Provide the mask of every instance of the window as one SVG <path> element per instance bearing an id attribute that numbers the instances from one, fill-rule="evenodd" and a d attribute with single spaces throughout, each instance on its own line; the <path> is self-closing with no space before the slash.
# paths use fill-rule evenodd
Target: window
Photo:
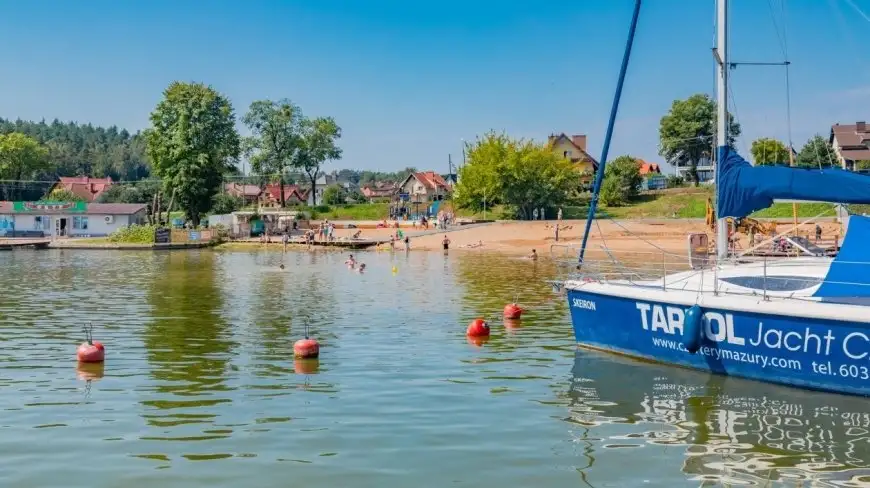
<path id="1" fill-rule="evenodd" d="M 565 153 L 563 154 L 565 158 L 571 158 L 572 156 L 572 151 L 568 150 L 563 152 Z"/>
<path id="2" fill-rule="evenodd" d="M 34 230 L 48 230 L 50 225 L 50 217 L 46 216 L 35 216 L 34 219 L 34 227 L 33 225 Z"/>
<path id="3" fill-rule="evenodd" d="M 766 277 L 754 276 L 744 276 L 742 277 L 730 277 L 720 278 L 722 281 L 743 287 L 761 290 L 786 292 L 802 290 L 818 285 L 822 282 L 821 278 L 802 276 L 770 276 Z"/>
<path id="4" fill-rule="evenodd" d="M 73 229 L 82 230 L 88 230 L 88 217 L 75 216 L 73 219 Z"/>

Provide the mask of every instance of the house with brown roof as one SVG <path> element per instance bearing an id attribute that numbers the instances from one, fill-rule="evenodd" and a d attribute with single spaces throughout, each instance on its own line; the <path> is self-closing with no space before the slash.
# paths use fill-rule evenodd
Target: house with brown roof
<path id="1" fill-rule="evenodd" d="M 361 192 L 366 199 L 371 203 L 387 201 L 391 200 L 397 192 L 397 185 L 393 182 L 377 182 L 369 185 L 365 185 L 361 188 Z"/>
<path id="2" fill-rule="evenodd" d="M 0 235 L 9 236 L 95 237 L 108 235 L 119 229 L 134 224 L 144 224 L 146 219 L 146 204 L 92 203 L 82 201 L 70 202 L 39 201 L 31 202 L 0 202 Z"/>
<path id="3" fill-rule="evenodd" d="M 252 204 L 257 202 L 263 190 L 257 185 L 233 183 L 229 183 L 225 185 L 225 191 L 232 196 L 243 199 L 246 204 Z"/>
<path id="4" fill-rule="evenodd" d="M 259 204 L 263 207 L 281 207 L 281 189 L 279 183 L 269 183 L 263 188 L 259 198 Z M 305 204 L 308 198 L 307 191 L 302 189 L 296 185 L 284 184 L 284 198 L 286 206 L 293 206 Z"/>
<path id="5" fill-rule="evenodd" d="M 452 191 L 451 187 L 441 175 L 433 171 L 420 172 L 410 173 L 400 185 L 398 185 L 400 193 L 408 194 L 410 202 L 417 202 L 421 203 L 439 201 L 446 197 Z"/>
<path id="6" fill-rule="evenodd" d="M 114 183 L 110 177 L 104 178 L 93 178 L 85 176 L 79 177 L 60 177 L 59 182 L 54 185 L 50 191 L 54 191 L 60 189 L 66 190 L 76 195 L 87 202 L 93 202 Z"/>
<path id="7" fill-rule="evenodd" d="M 559 134 L 551 134 L 548 138 L 548 146 L 557 154 L 569 160 L 576 165 L 580 171 L 590 176 L 594 174 L 598 167 L 598 163 L 587 151 L 587 135 L 574 135 L 569 137 L 564 133 Z"/>
<path id="8" fill-rule="evenodd" d="M 853 124 L 846 125 L 836 124 L 832 125 L 829 141 L 843 169 L 851 170 L 855 170 L 855 164 L 859 161 L 870 161 L 870 127 L 864 121 L 860 121 Z"/>

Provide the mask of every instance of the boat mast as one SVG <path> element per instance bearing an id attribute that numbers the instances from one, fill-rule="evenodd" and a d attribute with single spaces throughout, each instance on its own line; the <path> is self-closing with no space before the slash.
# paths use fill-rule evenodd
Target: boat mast
<path id="1" fill-rule="evenodd" d="M 717 46 L 714 52 L 717 62 L 717 129 L 716 133 L 717 139 L 717 150 L 714 183 L 714 191 L 720 182 L 719 171 L 727 154 L 729 120 L 727 107 L 729 58 L 728 53 L 728 0 L 717 0 Z M 719 260 L 727 258 L 729 248 L 727 222 L 719 211 L 718 198 L 718 191 L 716 191 L 717 243 L 717 256 Z"/>
<path id="2" fill-rule="evenodd" d="M 611 108 L 608 124 L 605 135 L 602 153 L 595 175 L 592 198 L 590 204 L 586 223 L 578 258 L 580 264 L 582 265 L 592 222 L 595 217 L 601 187 L 604 177 L 608 154 L 617 114 L 635 35 L 642 0 L 635 0 L 633 13 L 618 79 L 617 85 Z"/>

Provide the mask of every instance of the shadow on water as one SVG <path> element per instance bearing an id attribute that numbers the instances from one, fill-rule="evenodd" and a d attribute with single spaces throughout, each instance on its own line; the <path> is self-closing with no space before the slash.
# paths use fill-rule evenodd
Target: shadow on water
<path id="1" fill-rule="evenodd" d="M 679 452 L 682 459 L 682 471 L 687 479 L 703 486 L 868 486 L 870 477 L 870 416 L 864 399 L 804 391 L 641 362 L 595 352 L 581 350 L 576 353 L 571 387 L 568 391 L 570 415 L 566 420 L 579 427 L 575 440 L 581 446 L 588 465 L 578 468 L 585 480 L 600 478 L 602 460 L 610 452 L 623 452 L 641 448 L 654 458 L 660 452 Z M 613 472 L 607 471 L 607 478 L 612 481 Z M 656 454 L 649 454 L 650 447 L 656 448 Z"/>

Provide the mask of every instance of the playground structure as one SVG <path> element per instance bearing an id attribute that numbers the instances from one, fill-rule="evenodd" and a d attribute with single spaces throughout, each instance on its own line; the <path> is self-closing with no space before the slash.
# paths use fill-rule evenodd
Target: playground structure
<path id="1" fill-rule="evenodd" d="M 726 218 L 727 225 L 729 230 L 729 246 L 733 251 L 740 247 L 740 240 L 735 234 L 740 233 L 749 237 L 749 246 L 751 250 L 747 255 L 764 256 L 783 256 L 806 255 L 814 256 L 835 255 L 839 247 L 839 235 L 834 236 L 834 241 L 817 238 L 812 242 L 809 235 L 801 235 L 797 230 L 797 209 L 794 203 L 794 230 L 784 234 L 778 234 L 776 221 L 764 222 L 748 217 L 738 219 Z M 705 223 L 715 237 L 716 231 L 716 218 L 711 199 L 707 198 Z M 754 249 L 756 243 L 766 238 L 771 239 L 770 246 Z M 711 253 L 715 248 L 715 242 L 711 239 L 710 246 Z"/>

